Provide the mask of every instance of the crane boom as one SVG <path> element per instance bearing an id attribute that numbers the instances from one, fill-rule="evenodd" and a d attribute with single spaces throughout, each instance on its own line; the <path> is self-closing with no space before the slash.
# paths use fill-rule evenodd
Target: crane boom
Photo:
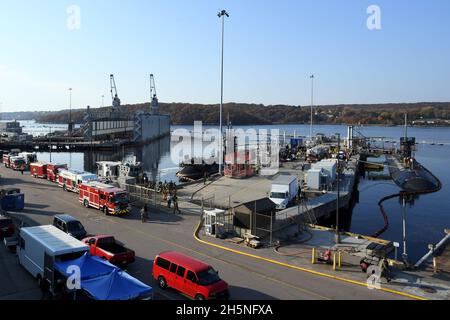
<path id="1" fill-rule="evenodd" d="M 112 100 L 112 105 L 113 109 L 116 109 L 120 107 L 121 102 L 118 96 L 115 80 L 113 74 L 111 74 L 110 77 L 111 94 Z"/>
<path id="2" fill-rule="evenodd" d="M 154 75 L 152 74 L 150 74 L 150 87 L 151 105 L 151 109 L 150 111 L 152 115 L 158 115 L 159 113 L 159 103 L 157 98 L 155 81 L 154 79 Z"/>

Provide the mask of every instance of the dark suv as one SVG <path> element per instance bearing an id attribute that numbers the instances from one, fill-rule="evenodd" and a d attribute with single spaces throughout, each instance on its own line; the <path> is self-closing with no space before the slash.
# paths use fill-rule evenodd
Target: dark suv
<path id="1" fill-rule="evenodd" d="M 13 222 L 12 219 L 9 218 L 2 215 L 0 215 L 0 238 L 5 238 L 13 236 L 15 232 L 15 227 Z"/>
<path id="2" fill-rule="evenodd" d="M 56 215 L 55 217 L 54 215 L 53 225 L 59 229 L 70 235 L 75 238 L 80 240 L 86 237 L 87 233 L 80 221 L 69 215 Z"/>

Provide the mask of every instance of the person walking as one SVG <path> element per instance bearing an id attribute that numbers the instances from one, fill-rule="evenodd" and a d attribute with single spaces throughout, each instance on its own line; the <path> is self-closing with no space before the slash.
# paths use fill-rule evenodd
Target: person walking
<path id="1" fill-rule="evenodd" d="M 181 210 L 180 212 L 178 204 L 178 199 L 176 194 L 175 193 L 172 199 L 174 205 L 174 209 L 173 213 L 176 214 L 178 211 L 178 214 L 181 214 Z"/>
<path id="2" fill-rule="evenodd" d="M 391 281 L 390 275 L 389 264 L 386 258 L 384 256 L 384 258 L 380 260 L 379 265 L 380 270 L 381 274 L 381 277 L 384 277 L 388 283 Z"/>
<path id="3" fill-rule="evenodd" d="M 171 204 L 173 200 L 173 198 L 171 194 L 172 193 L 168 193 L 167 198 L 167 205 L 169 209 L 171 208 Z"/>
<path id="4" fill-rule="evenodd" d="M 147 221 L 148 217 L 148 209 L 147 204 L 144 204 L 144 205 L 141 210 L 141 219 L 142 223 L 145 223 Z"/>

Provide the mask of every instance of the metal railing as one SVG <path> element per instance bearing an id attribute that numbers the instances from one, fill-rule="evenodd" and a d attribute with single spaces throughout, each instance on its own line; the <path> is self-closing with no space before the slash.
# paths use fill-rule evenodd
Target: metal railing
<path id="1" fill-rule="evenodd" d="M 161 192 L 156 191 L 156 190 L 137 185 L 125 184 L 124 183 L 123 187 L 128 193 L 130 198 L 130 202 L 136 205 L 141 206 L 145 204 L 152 206 L 159 207 L 166 205 L 166 200 Z"/>

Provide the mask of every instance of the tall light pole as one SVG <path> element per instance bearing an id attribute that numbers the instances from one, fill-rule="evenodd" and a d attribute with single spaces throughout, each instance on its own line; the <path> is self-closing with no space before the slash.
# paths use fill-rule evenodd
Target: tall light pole
<path id="1" fill-rule="evenodd" d="M 219 118 L 220 116 L 220 135 L 219 150 L 220 148 L 219 155 L 219 172 L 220 176 L 222 174 L 223 158 L 223 145 L 222 124 L 223 100 L 223 82 L 224 60 L 224 25 L 225 17 L 229 17 L 229 13 L 225 10 L 223 10 L 218 13 L 218 17 L 221 18 L 222 22 L 222 39 L 221 60 L 221 90 L 220 113 Z"/>
<path id="2" fill-rule="evenodd" d="M 340 243 L 339 222 L 339 212 L 340 202 L 339 204 L 340 196 L 340 160 L 339 156 L 340 152 L 340 135 L 338 132 L 337 137 L 338 137 L 337 158 L 337 189 L 336 210 L 336 231 L 335 240 L 336 244 Z"/>
<path id="3" fill-rule="evenodd" d="M 311 82 L 311 107 L 310 124 L 310 136 L 312 142 L 313 134 L 313 115 L 314 97 L 314 75 L 312 75 L 310 76 Z"/>
<path id="4" fill-rule="evenodd" d="M 52 161 L 52 151 L 51 136 L 52 132 L 51 131 L 52 127 L 50 125 L 49 127 L 49 152 L 50 164 Z"/>
<path id="5" fill-rule="evenodd" d="M 403 235 L 402 233 L 403 246 L 403 250 L 402 257 L 404 262 L 406 263 L 408 262 L 408 258 L 406 244 L 407 246 L 406 231 L 406 196 L 404 193 L 402 196 L 402 227 Z"/>
<path id="6" fill-rule="evenodd" d="M 104 95 L 100 96 L 102 97 L 102 109 L 104 106 Z"/>
<path id="7" fill-rule="evenodd" d="M 70 136 L 72 132 L 72 119 L 71 115 L 72 99 L 72 88 L 69 88 L 69 123 L 68 128 Z"/>

